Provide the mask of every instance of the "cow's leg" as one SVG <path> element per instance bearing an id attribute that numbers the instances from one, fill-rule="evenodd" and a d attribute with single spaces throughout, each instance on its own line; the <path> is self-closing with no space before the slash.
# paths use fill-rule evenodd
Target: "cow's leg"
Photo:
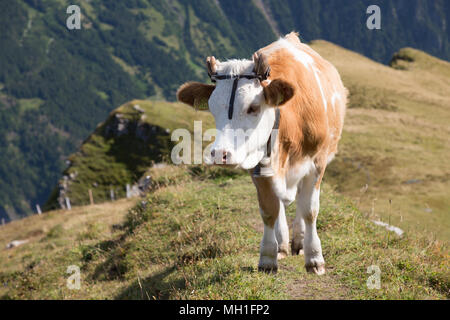
<path id="1" fill-rule="evenodd" d="M 297 205 L 296 211 L 296 215 L 293 224 L 293 236 L 291 244 L 291 251 L 292 255 L 301 255 L 305 252 L 303 252 L 303 248 L 305 229 L 305 224 L 302 213 L 301 206 Z M 300 185 L 298 190 L 299 190 L 298 194 L 300 193 L 301 187 Z M 297 199 L 301 196 L 297 195 Z"/>
<path id="2" fill-rule="evenodd" d="M 285 208 L 284 204 L 280 201 L 278 217 L 275 223 L 275 229 L 276 237 L 278 244 L 278 259 L 283 259 L 288 255 L 289 239 L 289 230 L 286 218 L 285 212 Z"/>
<path id="3" fill-rule="evenodd" d="M 264 225 L 264 232 L 260 247 L 260 258 L 258 268 L 260 271 L 271 272 L 276 272 L 278 267 L 277 261 L 278 251 L 278 243 L 275 230 L 275 226 L 281 206 L 280 205 L 280 201 L 272 189 L 272 185 L 271 178 L 260 177 L 256 178 L 253 177 L 253 181 L 257 189 L 258 199 L 260 208 L 260 212 Z"/>
<path id="4" fill-rule="evenodd" d="M 313 272 L 320 275 L 325 273 L 325 262 L 322 253 L 321 243 L 316 230 L 316 222 L 319 211 L 320 184 L 323 173 L 324 172 L 318 173 L 315 170 L 303 178 L 302 185 L 297 198 L 297 215 L 300 214 L 302 218 L 296 219 L 300 225 L 300 233 L 302 228 L 301 223 L 303 219 L 304 227 L 304 232 L 303 247 L 305 259 L 305 266 L 308 272 Z M 300 239 L 301 235 L 297 237 Z"/>

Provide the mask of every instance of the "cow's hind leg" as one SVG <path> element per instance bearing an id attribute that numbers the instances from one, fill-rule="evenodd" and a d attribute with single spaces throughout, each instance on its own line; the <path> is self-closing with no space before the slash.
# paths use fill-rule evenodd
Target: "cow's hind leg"
<path id="1" fill-rule="evenodd" d="M 302 185 L 297 197 L 297 215 L 301 214 L 301 218 L 295 218 L 301 224 L 303 220 L 303 226 L 300 224 L 300 233 L 304 225 L 304 232 L 303 247 L 305 259 L 305 266 L 308 272 L 312 272 L 320 275 L 325 273 L 325 262 L 322 253 L 321 243 L 316 230 L 316 222 L 319 211 L 320 183 L 323 171 L 321 175 L 314 170 L 303 178 Z M 294 234 L 294 239 L 298 235 Z M 301 235 L 297 238 L 300 239 Z"/>
<path id="2" fill-rule="evenodd" d="M 283 259 L 288 255 L 289 241 L 289 230 L 285 214 L 285 209 L 284 205 L 281 200 L 280 203 L 278 217 L 275 224 L 275 229 L 276 237 L 278 244 L 278 259 Z"/>
<path id="3" fill-rule="evenodd" d="M 253 181 L 257 189 L 258 199 L 260 208 L 260 212 L 264 225 L 264 232 L 260 247 L 260 258 L 258 268 L 260 271 L 271 272 L 276 272 L 278 268 L 277 260 L 278 254 L 278 244 L 276 232 L 276 222 L 282 205 L 272 188 L 271 179 L 262 177 L 254 178 L 253 176 Z M 283 226 L 279 224 L 280 230 Z"/>
<path id="4" fill-rule="evenodd" d="M 305 229 L 305 224 L 302 213 L 301 206 L 297 205 L 296 211 L 296 215 L 294 220 L 292 229 L 293 235 L 291 245 L 291 251 L 292 255 L 300 255 L 304 253 L 303 250 L 304 239 Z M 299 186 L 298 193 L 299 194 L 301 190 L 301 186 Z M 297 195 L 297 200 L 299 197 L 299 195 Z"/>

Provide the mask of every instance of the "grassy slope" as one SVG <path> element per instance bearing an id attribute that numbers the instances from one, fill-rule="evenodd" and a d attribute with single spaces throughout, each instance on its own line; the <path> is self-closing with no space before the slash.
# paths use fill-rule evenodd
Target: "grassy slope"
<path id="1" fill-rule="evenodd" d="M 100 206 L 79 207 L 71 212 L 56 212 L 13 222 L 5 227 L 0 236 L 0 247 L 4 246 L 18 231 L 31 237 L 30 243 L 11 250 L 1 250 L 0 298 L 53 299 L 57 298 L 70 299 L 102 298 L 111 299 L 176 299 L 180 298 L 203 299 L 285 299 L 289 298 L 358 299 L 364 298 L 389 299 L 440 299 L 449 297 L 448 252 L 442 244 L 410 234 L 400 238 L 372 224 L 348 201 L 334 193 L 328 185 L 324 185 L 318 226 L 328 270 L 327 275 L 321 277 L 305 274 L 302 256 L 291 256 L 281 261 L 278 275 L 257 273 L 257 265 L 262 224 L 258 214 L 256 194 L 249 177 L 238 172 L 220 169 L 170 167 L 153 169 L 151 173 L 159 186 L 141 202 L 131 209 L 122 223 L 117 224 L 133 201 L 125 200 Z M 74 264 L 81 267 L 82 285 L 80 290 L 66 289 L 67 267 Z M 367 267 L 375 264 L 381 268 L 381 290 L 367 290 Z M 292 205 L 288 211 L 288 220 L 292 221 L 295 209 Z"/>
<path id="2" fill-rule="evenodd" d="M 349 196 L 358 203 L 361 210 L 375 219 L 381 218 L 404 229 L 418 230 L 430 233 L 441 240 L 450 241 L 449 191 L 450 187 L 450 130 L 448 125 L 450 121 L 450 98 L 448 91 L 450 84 L 450 64 L 419 51 L 410 48 L 402 49 L 395 57 L 393 64 L 394 68 L 382 65 L 353 52 L 346 50 L 324 41 L 314 41 L 311 46 L 334 64 L 339 71 L 345 84 L 350 90 L 350 104 L 346 117 L 339 155 L 327 169 L 326 180 L 340 192 Z M 364 193 L 359 191 L 367 184 L 369 189 Z"/>

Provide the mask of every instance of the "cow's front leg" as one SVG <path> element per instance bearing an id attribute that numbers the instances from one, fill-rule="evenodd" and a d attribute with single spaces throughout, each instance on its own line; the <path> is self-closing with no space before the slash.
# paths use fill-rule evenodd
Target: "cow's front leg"
<path id="1" fill-rule="evenodd" d="M 273 272 L 277 272 L 278 266 L 277 262 L 278 254 L 278 240 L 277 242 L 274 226 L 275 222 L 273 217 L 270 213 L 268 214 L 262 209 L 260 208 L 261 217 L 263 218 L 264 226 L 264 231 L 262 240 L 260 244 L 260 258 L 258 266 L 258 271 Z"/>
<path id="2" fill-rule="evenodd" d="M 272 188 L 271 178 L 260 177 L 256 178 L 253 177 L 253 181 L 257 189 L 258 199 L 260 208 L 260 212 L 264 225 L 264 232 L 260 247 L 260 258 L 258 268 L 261 271 L 272 272 L 276 272 L 278 268 L 277 260 L 278 254 L 278 245 L 276 228 L 282 229 L 283 224 L 276 226 L 276 222 L 281 208 L 281 203 Z"/>
<path id="3" fill-rule="evenodd" d="M 322 253 L 321 242 L 318 236 L 316 226 L 316 222 L 319 211 L 320 185 L 321 177 L 323 175 L 313 172 L 303 178 L 302 187 L 298 194 L 297 203 L 297 215 L 301 214 L 301 218 L 296 218 L 297 221 L 304 224 L 304 226 L 300 226 L 300 230 L 304 227 L 304 232 L 303 247 L 305 259 L 305 266 L 307 271 L 321 275 L 325 273 L 325 262 Z M 298 240 L 301 236 L 300 234 Z"/>

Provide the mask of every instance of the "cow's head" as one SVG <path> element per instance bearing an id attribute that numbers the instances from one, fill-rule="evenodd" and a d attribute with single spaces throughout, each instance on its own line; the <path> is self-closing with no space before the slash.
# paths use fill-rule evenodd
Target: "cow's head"
<path id="1" fill-rule="evenodd" d="M 292 85 L 285 81 L 278 79 L 268 80 L 270 68 L 264 55 L 255 53 L 252 60 L 229 60 L 225 62 L 221 62 L 212 57 L 207 57 L 207 70 L 212 80 L 216 79 L 216 85 L 209 85 L 196 82 L 190 82 L 183 84 L 177 91 L 177 100 L 198 108 L 209 108 L 215 119 L 217 133 L 215 141 L 211 149 L 211 156 L 205 159 L 206 163 L 227 164 L 237 165 L 245 169 L 254 168 L 263 158 L 268 140 L 275 122 L 275 107 L 283 106 L 294 94 L 294 89 Z M 235 90 L 234 101 L 230 98 Z M 239 75 L 243 77 L 236 79 Z"/>

